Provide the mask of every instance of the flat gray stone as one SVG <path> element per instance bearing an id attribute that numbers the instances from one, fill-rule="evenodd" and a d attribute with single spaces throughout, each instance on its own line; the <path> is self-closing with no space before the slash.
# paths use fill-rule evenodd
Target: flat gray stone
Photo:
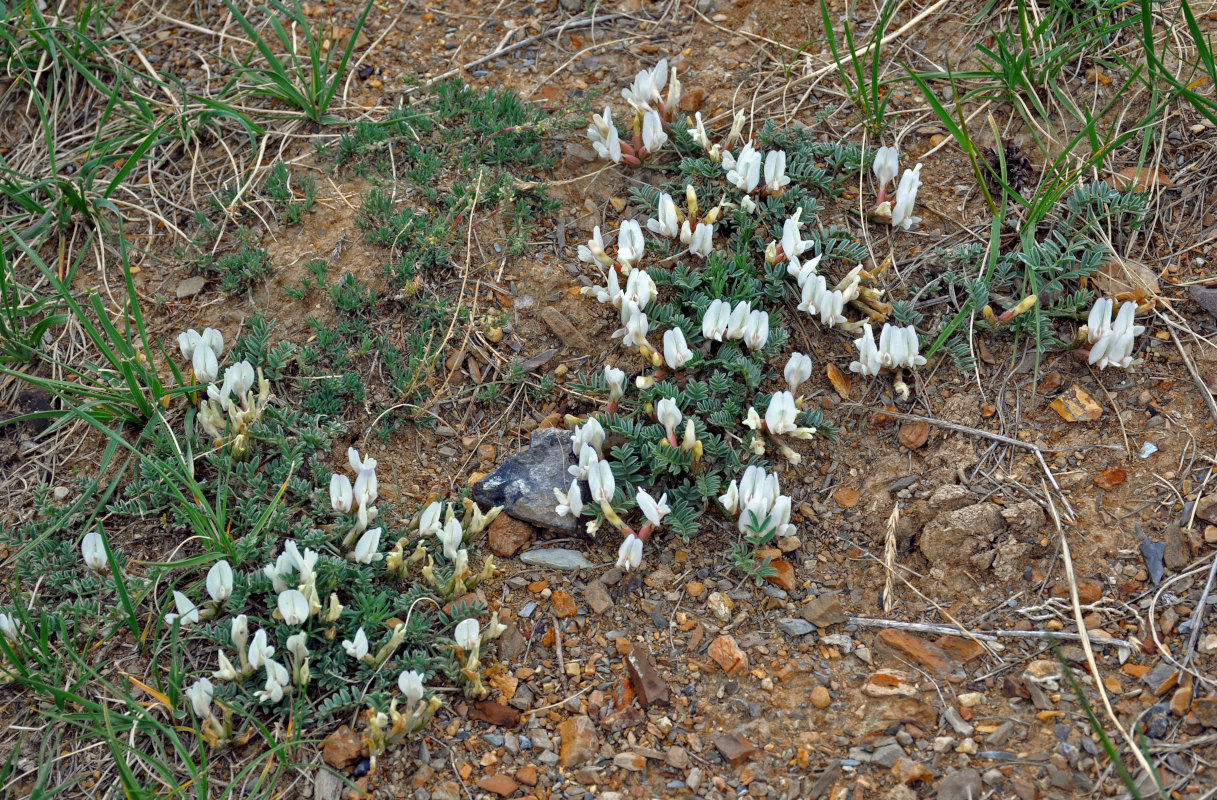
<path id="1" fill-rule="evenodd" d="M 342 779 L 332 772 L 326 769 L 321 769 L 317 773 L 313 790 L 313 797 L 317 800 L 340 800 L 343 792 L 346 787 Z"/>
<path id="2" fill-rule="evenodd" d="M 941 780 L 937 789 L 936 800 L 979 800 L 982 793 L 982 777 L 976 769 L 969 768 L 950 773 Z"/>
<path id="3" fill-rule="evenodd" d="M 569 487 L 571 478 L 566 469 L 575 461 L 570 451 L 571 432 L 562 429 L 544 428 L 532 432 L 531 446 L 508 457 L 502 464 L 473 487 L 473 498 L 483 506 L 502 506 L 506 514 L 517 519 L 567 534 L 575 533 L 578 527 L 573 517 L 557 515 L 554 488 L 565 492 Z"/>
<path id="4" fill-rule="evenodd" d="M 778 627 L 789 636 L 796 637 L 804 635 L 815 631 L 815 626 L 806 620 L 793 618 L 782 618 L 777 621 Z"/>
<path id="5" fill-rule="evenodd" d="M 580 551 L 562 548 L 547 548 L 528 551 L 520 556 L 520 560 L 527 565 L 567 571 L 593 568 L 594 564 L 587 559 Z"/>
<path id="6" fill-rule="evenodd" d="M 193 297 L 202 292 L 206 284 L 205 278 L 201 276 L 196 276 L 181 280 L 176 288 L 176 295 L 178 299 L 184 299 Z"/>
<path id="7" fill-rule="evenodd" d="M 876 748 L 871 755 L 871 762 L 878 764 L 884 767 L 891 768 L 899 758 L 906 756 L 904 749 L 898 744 L 889 744 Z"/>

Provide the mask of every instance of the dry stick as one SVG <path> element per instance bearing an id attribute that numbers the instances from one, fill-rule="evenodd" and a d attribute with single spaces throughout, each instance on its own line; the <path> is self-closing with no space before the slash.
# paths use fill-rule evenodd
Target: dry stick
<path id="1" fill-rule="evenodd" d="M 850 617 L 849 623 L 865 627 L 891 628 L 933 634 L 959 636 L 960 632 L 957 627 L 927 623 L 905 622 L 872 618 Z M 1077 633 L 1045 631 L 1000 630 L 974 631 L 969 634 L 978 640 L 995 642 L 1002 638 L 1043 639 L 1059 639 L 1073 641 L 1080 641 L 1082 637 Z M 1099 645 L 1127 648 L 1131 649 L 1131 645 L 1123 640 L 1099 638 L 1093 641 Z"/>
<path id="2" fill-rule="evenodd" d="M 1090 637 L 1084 621 L 1073 564 L 1072 556 L 1068 541 L 1059 516 L 1046 485 L 1041 482 L 1042 487 L 1048 499 L 1048 508 L 1061 543 L 1061 557 L 1069 587 L 1075 622 L 1079 633 L 1081 645 L 1086 657 L 1087 664 L 1109 719 L 1130 747 L 1140 765 L 1151 778 L 1156 778 L 1156 774 L 1135 739 L 1122 724 L 1112 708 L 1109 696 L 1097 666 Z"/>
<path id="3" fill-rule="evenodd" d="M 1180 669 L 1180 673 L 1187 671 L 1195 652 L 1202 626 L 1207 601 L 1217 578 L 1217 558 L 1214 562 L 1209 572 L 1208 578 L 1198 604 L 1192 621 L 1193 625 L 1186 652 Z"/>
<path id="4" fill-rule="evenodd" d="M 549 616 L 555 635 L 556 650 L 559 668 L 559 675 L 562 681 L 564 687 L 568 687 L 567 677 L 565 667 L 563 638 L 557 620 L 552 613 Z"/>
<path id="5" fill-rule="evenodd" d="M 933 418 L 874 408 L 858 403 L 847 403 L 843 406 L 861 409 L 874 414 L 883 414 L 894 418 L 917 422 L 923 422 L 938 427 L 969 434 L 1029 450 L 1034 453 L 1050 483 L 1059 494 L 1071 521 L 1076 518 L 1074 512 L 1043 457 L 1043 451 L 1033 444 L 995 433 Z"/>
<path id="6" fill-rule="evenodd" d="M 1184 349 L 1177 333 L 1172 332 L 1171 339 L 1175 344 L 1199 392 L 1204 400 L 1215 420 L 1217 420 L 1217 403 L 1197 370 L 1193 362 Z M 1155 314 L 1170 327 L 1176 331 L 1183 329 L 1158 310 Z"/>
<path id="7" fill-rule="evenodd" d="M 614 13 L 588 19 L 574 21 L 543 31 L 492 53 L 444 73 L 429 80 L 426 86 L 430 86 L 440 81 L 452 76 L 542 40 L 552 35 L 560 35 L 564 32 L 606 22 L 617 19 L 631 17 L 627 14 Z"/>

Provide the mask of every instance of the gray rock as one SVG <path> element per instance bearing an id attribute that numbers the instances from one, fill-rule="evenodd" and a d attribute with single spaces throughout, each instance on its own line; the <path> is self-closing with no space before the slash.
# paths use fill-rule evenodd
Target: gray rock
<path id="1" fill-rule="evenodd" d="M 897 760 L 905 755 L 904 749 L 897 744 L 889 744 L 878 748 L 872 753 L 870 758 L 871 762 L 890 768 L 895 764 Z"/>
<path id="2" fill-rule="evenodd" d="M 817 627 L 826 628 L 832 625 L 844 623 L 846 619 L 838 594 L 834 592 L 827 592 L 810 600 L 803 608 L 800 613 L 803 618 Z"/>
<path id="3" fill-rule="evenodd" d="M 954 729 L 957 734 L 967 737 L 970 737 L 974 731 L 974 726 L 964 720 L 957 709 L 953 706 L 947 706 L 943 715 L 950 726 Z"/>
<path id="4" fill-rule="evenodd" d="M 520 560 L 526 565 L 569 571 L 591 568 L 595 566 L 578 551 L 564 548 L 546 548 L 528 551 L 520 556 Z"/>
<path id="5" fill-rule="evenodd" d="M 342 779 L 326 768 L 318 771 L 313 789 L 313 800 L 340 800 L 345 786 Z"/>
<path id="6" fill-rule="evenodd" d="M 964 769 L 948 774 L 939 783 L 936 796 L 937 800 L 977 800 L 981 797 L 982 789 L 982 779 L 980 773 L 974 769 Z"/>
<path id="7" fill-rule="evenodd" d="M 814 631 L 816 626 L 805 620 L 792 618 L 782 618 L 777 621 L 778 627 L 789 636 L 796 637 L 805 635 Z"/>
<path id="8" fill-rule="evenodd" d="M 178 299 L 184 299 L 193 297 L 201 293 L 205 287 L 206 283 L 205 277 L 195 276 L 181 281 L 176 288 L 176 295 Z"/>
<path id="9" fill-rule="evenodd" d="M 532 432 L 531 446 L 510 456 L 497 468 L 473 487 L 473 498 L 484 506 L 502 506 L 509 516 L 537 525 L 568 534 L 576 533 L 577 527 L 575 520 L 568 516 L 558 516 L 555 510 L 557 504 L 553 489 L 566 490 L 571 482 L 567 469 L 574 459 L 570 454 L 571 432 L 564 430 L 545 428 Z"/>

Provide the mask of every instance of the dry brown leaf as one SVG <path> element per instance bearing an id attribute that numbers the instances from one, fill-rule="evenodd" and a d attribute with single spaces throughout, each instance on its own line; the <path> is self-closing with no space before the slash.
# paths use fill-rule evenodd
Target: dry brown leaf
<path id="1" fill-rule="evenodd" d="M 852 508 L 857 505 L 860 499 L 860 492 L 856 489 L 842 487 L 833 492 L 833 499 L 843 508 Z"/>
<path id="2" fill-rule="evenodd" d="M 1170 181 L 1166 172 L 1160 169 L 1155 170 L 1149 167 L 1136 168 L 1128 167 L 1113 174 L 1113 183 L 1116 189 L 1122 189 L 1134 184 L 1137 191 L 1145 191 L 1156 186 L 1171 187 L 1177 185 Z"/>
<path id="3" fill-rule="evenodd" d="M 1097 421 L 1103 413 L 1102 407 L 1087 392 L 1076 386 L 1072 386 L 1049 405 L 1054 410 L 1067 422 L 1074 422 Z"/>
<path id="4" fill-rule="evenodd" d="M 848 401 L 850 398 L 850 393 L 851 383 L 850 378 L 831 362 L 826 365 L 826 373 L 831 383 L 836 391 L 842 399 Z"/>
<path id="5" fill-rule="evenodd" d="M 1160 294 L 1160 283 L 1158 274 L 1151 268 L 1134 260 L 1122 259 L 1110 261 L 1101 266 L 1092 279 L 1096 288 L 1106 296 L 1115 296 L 1140 290 L 1150 295 Z"/>
<path id="6" fill-rule="evenodd" d="M 930 425 L 925 421 L 904 422 L 900 427 L 897 438 L 899 443 L 910 450 L 914 450 L 924 445 L 928 439 Z"/>

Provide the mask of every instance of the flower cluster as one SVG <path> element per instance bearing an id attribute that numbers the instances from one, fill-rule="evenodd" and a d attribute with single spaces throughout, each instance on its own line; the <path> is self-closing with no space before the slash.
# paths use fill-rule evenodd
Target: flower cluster
<path id="1" fill-rule="evenodd" d="M 587 131 L 587 135 L 598 155 L 614 162 L 638 165 L 650 155 L 659 151 L 667 142 L 669 137 L 664 128 L 665 123 L 671 121 L 671 112 L 680 105 L 681 85 L 673 69 L 670 84 L 668 80 L 668 63 L 664 58 L 653 69 L 640 71 L 630 87 L 622 90 L 622 95 L 634 111 L 632 122 L 633 138 L 632 143 L 622 142 L 617 128 L 612 118 L 612 109 L 607 105 L 603 115 L 594 115 Z M 665 97 L 664 90 L 666 84 L 668 89 Z"/>
<path id="2" fill-rule="evenodd" d="M 263 377 L 261 369 L 255 370 L 247 360 L 225 367 L 222 383 L 216 384 L 224 343 L 222 333 L 206 327 L 202 333 L 192 330 L 184 331 L 178 339 L 180 349 L 185 359 L 191 363 L 195 382 L 208 384 L 205 398 L 200 399 L 198 409 L 198 422 L 219 448 L 227 443 L 234 455 L 239 457 L 248 452 L 250 441 L 250 428 L 260 421 L 270 398 L 269 382 Z"/>
<path id="3" fill-rule="evenodd" d="M 742 146 L 738 157 L 734 157 L 728 149 L 722 152 L 721 161 L 728 183 L 740 190 L 747 196 L 757 190 L 763 172 L 765 180 L 764 188 L 765 194 L 778 195 L 791 181 L 785 173 L 786 163 L 786 155 L 784 151 L 779 150 L 762 153 L 754 148 L 750 141 Z"/>
<path id="4" fill-rule="evenodd" d="M 386 562 L 387 575 L 404 581 L 410 567 L 425 560 L 426 564 L 421 569 L 422 578 L 445 602 L 462 596 L 493 575 L 496 569 L 492 556 L 487 556 L 480 573 L 473 573 L 469 564 L 469 552 L 464 545 L 484 530 L 502 511 L 502 507 L 494 507 L 484 515 L 477 505 L 467 498 L 462 501 L 466 512 L 462 520 L 457 520 L 453 505 L 439 502 L 431 502 L 416 515 L 407 528 L 406 535 L 397 541 Z M 438 570 L 425 542 L 432 537 L 436 539 L 448 567 Z M 419 539 L 414 551 L 407 557 L 404 549 L 412 536 Z"/>
<path id="5" fill-rule="evenodd" d="M 733 308 L 726 300 L 714 299 L 703 314 L 702 325 L 703 338 L 719 342 L 741 339 L 750 350 L 755 351 L 764 347 L 768 341 L 769 333 L 769 317 L 766 311 L 752 309 L 748 301 L 739 301 Z"/>
<path id="6" fill-rule="evenodd" d="M 789 496 L 781 494 L 777 475 L 768 473 L 763 468 L 754 465 L 746 468 L 741 479 L 731 481 L 726 492 L 719 497 L 719 503 L 728 516 L 738 518 L 738 528 L 741 533 L 757 539 L 792 536 L 796 530 L 791 522 L 792 502 Z"/>
<path id="7" fill-rule="evenodd" d="M 471 699 L 482 699 L 489 693 L 483 682 L 483 672 L 480 661 L 481 648 L 485 643 L 499 637 L 507 628 L 498 621 L 497 610 L 492 616 L 485 630 L 482 631 L 476 619 L 468 618 L 457 624 L 454 633 L 457 659 L 461 666 L 459 681 L 463 686 L 466 696 Z"/>
<path id="8" fill-rule="evenodd" d="M 1083 329 L 1086 341 L 1089 345 L 1088 363 L 1102 369 L 1112 366 L 1126 370 L 1134 361 L 1132 354 L 1135 347 L 1134 337 L 1144 332 L 1144 326 L 1135 325 L 1136 303 L 1132 301 L 1122 302 L 1113 323 L 1112 316 L 1115 301 L 1110 298 L 1098 298 L 1088 316 L 1088 323 Z"/>
<path id="9" fill-rule="evenodd" d="M 343 548 L 349 548 L 355 542 L 355 550 L 347 556 L 355 562 L 367 564 L 380 558 L 378 551 L 381 528 L 368 529 L 369 524 L 377 518 L 378 512 L 374 505 L 378 498 L 377 460 L 371 457 L 361 457 L 357 449 L 351 446 L 348 450 L 348 462 L 356 477 L 353 483 L 347 475 L 336 473 L 331 475 L 329 490 L 331 509 L 341 514 L 350 514 L 354 508 L 355 515 L 352 527 L 343 540 Z"/>
<path id="10" fill-rule="evenodd" d="M 868 323 L 863 325 L 863 334 L 854 341 L 860 356 L 850 364 L 850 370 L 863 376 L 872 377 L 884 371 L 896 371 L 906 368 L 910 369 L 924 365 L 927 359 L 919 355 L 919 339 L 914 326 L 900 327 L 885 322 L 880 334 L 878 346 L 876 346 L 872 326 Z"/>
<path id="11" fill-rule="evenodd" d="M 921 163 L 917 163 L 913 169 L 906 169 L 900 178 L 894 200 L 887 200 L 886 188 L 889 183 L 894 180 L 899 171 L 899 154 L 896 147 L 879 147 L 873 163 L 873 172 L 877 183 L 876 204 L 872 212 L 874 216 L 889 220 L 892 227 L 908 231 L 921 219 L 912 215 L 920 182 Z"/>

